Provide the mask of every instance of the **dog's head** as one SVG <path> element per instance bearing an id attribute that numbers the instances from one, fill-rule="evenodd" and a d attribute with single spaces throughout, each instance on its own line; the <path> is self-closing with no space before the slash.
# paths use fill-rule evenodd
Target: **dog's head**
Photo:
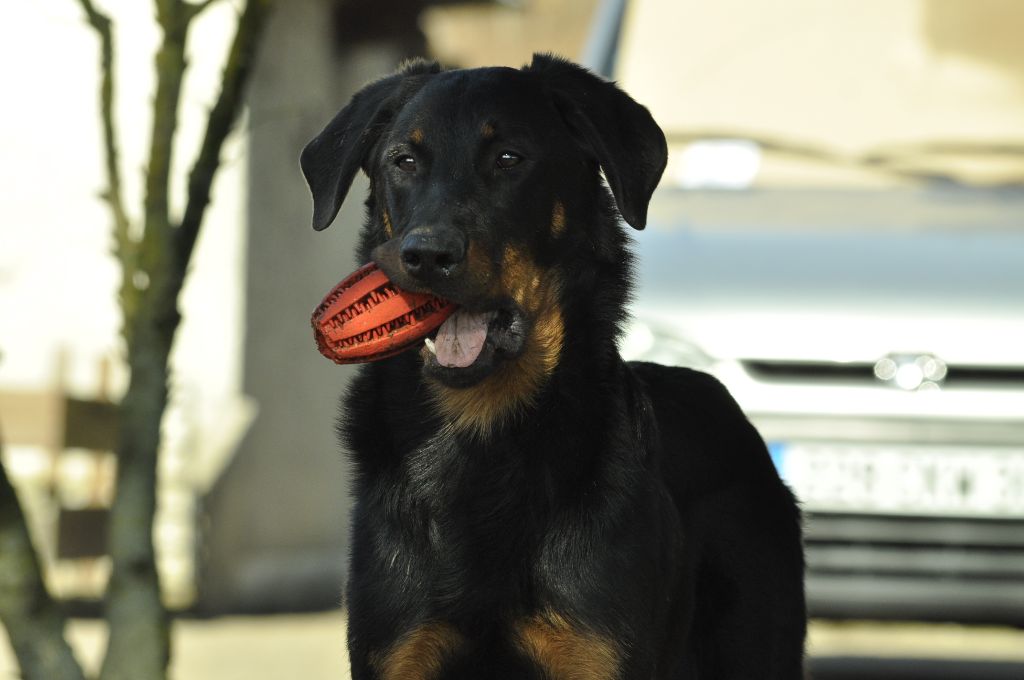
<path id="1" fill-rule="evenodd" d="M 599 285 L 597 270 L 626 258 L 614 212 L 600 177 L 602 170 L 623 220 L 639 230 L 645 226 L 647 205 L 666 163 L 666 139 L 647 111 L 614 85 L 565 60 L 539 54 L 523 69 L 495 68 L 443 71 L 435 64 L 417 61 L 360 91 L 304 150 L 300 161 L 314 199 L 313 228 L 323 230 L 333 221 L 359 168 L 371 178 L 369 216 L 363 235 L 361 257 L 374 260 L 399 288 L 437 294 L 460 305 L 460 310 L 421 351 L 424 373 L 440 390 L 450 411 L 480 411 L 481 405 L 494 402 L 493 412 L 477 413 L 477 420 L 491 420 L 509 405 L 526 404 L 559 363 L 566 342 L 569 301 L 595 294 L 580 287 Z"/>

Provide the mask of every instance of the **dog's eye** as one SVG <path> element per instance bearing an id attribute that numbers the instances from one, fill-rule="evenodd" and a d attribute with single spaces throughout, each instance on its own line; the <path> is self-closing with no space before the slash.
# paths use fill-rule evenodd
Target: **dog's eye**
<path id="1" fill-rule="evenodd" d="M 416 171 L 417 167 L 417 162 L 412 156 L 404 155 L 397 158 L 395 162 L 398 168 L 404 172 L 412 173 Z"/>
<path id="2" fill-rule="evenodd" d="M 498 155 L 496 162 L 497 166 L 502 169 L 508 169 L 518 164 L 522 161 L 522 157 L 515 153 L 508 151 L 504 151 Z"/>

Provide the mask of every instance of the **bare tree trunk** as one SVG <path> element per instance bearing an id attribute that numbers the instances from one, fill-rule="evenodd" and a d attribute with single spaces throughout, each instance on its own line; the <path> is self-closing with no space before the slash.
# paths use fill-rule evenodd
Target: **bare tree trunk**
<path id="1" fill-rule="evenodd" d="M 164 35 L 156 56 L 157 84 L 147 170 L 141 239 L 133 239 L 121 196 L 112 108 L 112 41 L 110 20 L 95 9 L 91 0 L 78 0 L 101 38 L 103 82 L 101 99 L 109 186 L 105 195 L 111 207 L 115 230 L 115 251 L 122 266 L 121 301 L 130 378 L 128 390 L 120 405 L 117 492 L 111 513 L 110 546 L 113 569 L 106 600 L 109 641 L 100 676 L 101 680 L 158 680 L 165 677 L 170 657 L 169 615 L 162 603 L 153 540 L 161 420 L 168 402 L 168 359 L 180 318 L 177 304 L 219 163 L 221 149 L 242 108 L 244 88 L 255 59 L 256 48 L 274 0 L 245 0 L 222 79 L 222 90 L 210 114 L 204 138 L 189 179 L 186 210 L 179 224 L 174 223 L 168 209 L 172 148 L 178 125 L 178 107 L 186 66 L 186 42 L 191 21 L 217 0 L 192 3 L 184 0 L 155 0 L 157 18 Z"/>
<path id="2" fill-rule="evenodd" d="M 178 322 L 177 290 L 171 289 L 168 268 L 172 243 L 168 199 L 173 140 L 177 125 L 180 94 L 186 66 L 185 51 L 189 20 L 182 3 L 172 0 L 157 0 L 157 16 L 165 35 L 156 56 L 157 87 L 153 105 L 153 119 L 145 188 L 143 236 L 138 248 L 137 271 L 130 283 L 138 288 L 133 314 L 124 318 L 130 376 L 129 387 L 119 407 L 119 423 L 117 491 L 110 517 L 109 549 L 113 563 L 106 599 L 110 636 L 100 675 L 101 680 L 156 680 L 164 677 L 170 658 L 169 616 L 162 603 L 153 540 L 160 427 L 168 396 L 168 356 Z"/>
<path id="3" fill-rule="evenodd" d="M 3 464 L 0 459 L 0 618 L 6 629 L 25 680 L 83 680 L 83 673 L 64 638 L 65 616 L 49 595 L 41 578 L 40 568 L 16 494 L 7 477 Z"/>
<path id="4" fill-rule="evenodd" d="M 120 405 L 117 492 L 111 514 L 110 545 L 113 569 L 107 595 L 108 647 L 101 671 L 100 680 L 159 680 L 165 678 L 170 656 L 169 616 L 161 600 L 153 540 L 153 524 L 156 508 L 157 459 L 162 418 L 168 401 L 168 359 L 180 318 L 177 304 L 219 164 L 221 149 L 242 108 L 244 90 L 273 0 L 246 0 L 228 56 L 218 100 L 211 111 L 202 144 L 189 178 L 186 210 L 179 224 L 173 224 L 168 207 L 172 147 L 178 123 L 178 106 L 186 65 L 186 38 L 191 21 L 216 1 L 155 0 L 158 20 L 165 35 L 156 57 L 157 83 L 141 239 L 134 238 L 122 195 L 113 107 L 114 80 L 112 23 L 90 0 L 78 0 L 101 41 L 101 113 L 108 187 L 103 196 L 110 206 L 114 224 L 115 253 L 122 267 L 121 303 L 130 374 L 129 388 Z M 7 630 L 26 680 L 83 680 L 84 676 L 64 637 L 65 617 L 46 590 L 18 500 L 0 462 L 0 618 Z"/>
<path id="5" fill-rule="evenodd" d="M 120 428 L 118 448 L 117 492 L 110 516 L 109 550 L 113 560 L 113 569 L 106 597 L 106 615 L 110 633 L 100 679 L 145 680 L 164 678 L 170 657 L 169 616 L 162 602 L 153 542 L 153 520 L 156 508 L 156 477 L 161 418 L 167 402 L 167 361 L 176 320 L 166 319 L 162 328 L 144 297 L 139 314 L 129 328 L 132 339 L 129 349 L 130 385 L 120 405 Z"/>

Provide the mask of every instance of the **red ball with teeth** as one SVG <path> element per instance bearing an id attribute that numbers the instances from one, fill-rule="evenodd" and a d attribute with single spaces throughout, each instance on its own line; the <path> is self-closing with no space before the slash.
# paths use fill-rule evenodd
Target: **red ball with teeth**
<path id="1" fill-rule="evenodd" d="M 436 296 L 402 290 L 394 286 L 385 274 L 372 262 L 352 273 L 330 291 L 313 313 L 312 322 L 318 349 L 326 357 L 339 364 L 371 362 L 396 355 L 415 345 L 441 326 L 457 309 L 457 305 Z"/>

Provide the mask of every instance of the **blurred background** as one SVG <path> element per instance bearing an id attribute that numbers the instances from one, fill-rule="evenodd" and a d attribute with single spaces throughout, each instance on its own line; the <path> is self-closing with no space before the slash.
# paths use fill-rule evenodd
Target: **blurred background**
<path id="1" fill-rule="evenodd" d="M 806 507 L 811 666 L 818 678 L 1024 678 L 1024 40 L 1024 4 L 1011 0 L 776 1 L 604 0 L 289 0 L 278 4 L 264 39 L 241 130 L 230 139 L 182 301 L 184 319 L 173 355 L 172 406 L 165 417 L 156 541 L 165 600 L 178 613 L 172 678 L 336 678 L 344 674 L 344 616 L 339 606 L 347 539 L 346 465 L 332 428 L 351 369 L 328 364 L 315 350 L 308 324 L 313 306 L 349 270 L 361 202 L 349 200 L 334 228 L 316 235 L 309 226 L 311 205 L 297 162 L 299 152 L 356 90 L 411 56 L 430 55 L 450 66 L 522 65 L 534 51 L 556 51 L 616 80 L 655 115 L 670 140 L 670 163 L 636 247 L 641 260 L 633 320 L 621 346 L 625 356 L 699 367 L 722 379 L 764 435 L 777 466 Z M 7 4 L 0 8 L 0 76 L 7 99 L 0 135 L 3 224 L 0 245 L 0 412 L 7 468 L 25 505 L 52 593 L 86 615 L 95 610 L 111 567 L 104 553 L 106 510 L 114 493 L 113 408 L 125 388 L 116 293 L 120 280 L 105 206 L 97 102 L 97 43 L 74 0 Z M 140 195 L 153 83 L 151 55 L 159 38 L 149 2 L 101 2 L 117 23 L 118 114 L 129 195 Z M 203 15 L 190 38 L 191 66 L 183 100 L 178 176 L 183 177 L 214 95 L 236 7 L 224 0 Z M 85 616 L 70 633 L 87 666 L 101 648 L 102 626 Z M 0 677 L 19 677 L 8 648 L 0 641 Z M 173 188 L 180 209 L 184 182 Z"/>

